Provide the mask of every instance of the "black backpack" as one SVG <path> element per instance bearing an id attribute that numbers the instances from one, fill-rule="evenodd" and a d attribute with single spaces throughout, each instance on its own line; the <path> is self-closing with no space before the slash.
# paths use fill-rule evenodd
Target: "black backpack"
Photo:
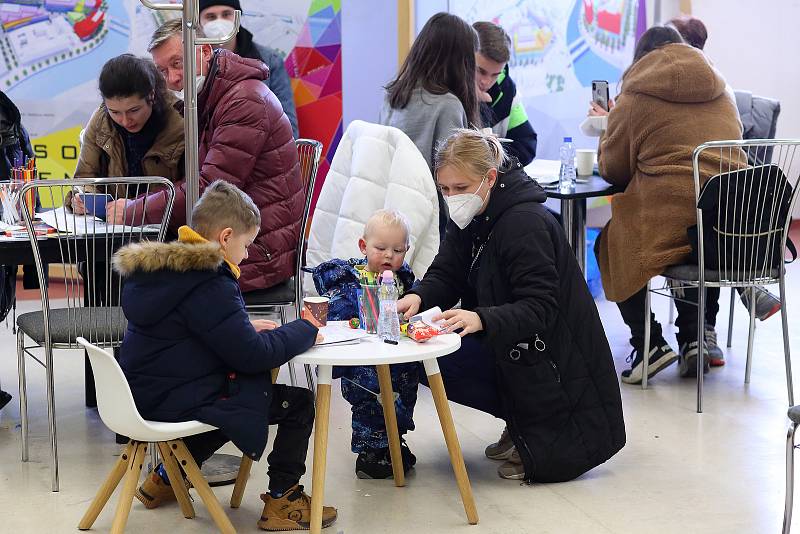
<path id="1" fill-rule="evenodd" d="M 783 267 L 785 253 L 781 245 L 786 219 L 789 215 L 793 189 L 780 167 L 773 164 L 750 167 L 713 176 L 702 186 L 697 207 L 703 211 L 703 234 L 706 269 L 726 271 L 730 275 L 735 276 L 739 266 L 754 267 L 756 272 L 741 272 L 743 278 L 754 276 L 778 276 L 773 272 Z M 696 263 L 698 246 L 697 224 L 688 229 L 688 236 L 692 249 L 691 260 Z M 794 243 L 787 237 L 786 247 L 792 255 L 792 261 L 798 256 Z"/>

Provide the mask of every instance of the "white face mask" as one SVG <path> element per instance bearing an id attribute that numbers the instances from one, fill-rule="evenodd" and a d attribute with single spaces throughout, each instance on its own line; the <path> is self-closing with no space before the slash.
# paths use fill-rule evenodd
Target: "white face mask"
<path id="1" fill-rule="evenodd" d="M 215 20 L 205 23 L 202 27 L 206 36 L 210 38 L 219 39 L 228 35 L 234 30 L 234 22 L 226 19 L 215 19 Z"/>
<path id="2" fill-rule="evenodd" d="M 476 194 L 485 181 L 485 177 L 481 182 L 476 190 L 472 193 L 447 196 L 445 198 L 449 211 L 449 215 L 452 221 L 462 230 L 468 226 L 472 220 L 480 211 L 483 206 L 485 199 Z"/>
<path id="3" fill-rule="evenodd" d="M 197 90 L 197 95 L 201 92 L 206 76 L 204 75 L 199 75 L 195 77 L 195 82 Z M 184 93 L 183 89 L 178 91 L 172 91 L 179 100 L 184 100 Z"/>

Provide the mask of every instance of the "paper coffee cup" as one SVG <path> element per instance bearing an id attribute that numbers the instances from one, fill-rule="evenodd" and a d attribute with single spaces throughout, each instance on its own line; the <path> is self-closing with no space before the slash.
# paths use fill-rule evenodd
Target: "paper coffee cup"
<path id="1" fill-rule="evenodd" d="M 576 152 L 576 170 L 578 175 L 583 176 L 589 176 L 593 174 L 596 150 L 592 149 L 578 149 Z"/>
<path id="2" fill-rule="evenodd" d="M 329 305 L 329 299 L 325 297 L 305 297 L 303 301 L 305 307 L 319 323 L 323 326 L 327 325 L 327 320 Z"/>

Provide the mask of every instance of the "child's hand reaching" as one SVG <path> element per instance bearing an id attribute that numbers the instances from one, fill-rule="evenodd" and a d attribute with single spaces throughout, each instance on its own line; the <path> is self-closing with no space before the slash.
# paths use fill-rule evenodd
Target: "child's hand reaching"
<path id="1" fill-rule="evenodd" d="M 270 320 L 264 320 L 258 319 L 256 320 L 251 320 L 251 323 L 257 332 L 273 330 L 279 327 L 278 323 Z"/>
<path id="2" fill-rule="evenodd" d="M 321 328 L 322 326 L 316 319 L 313 315 L 307 308 L 303 308 L 301 312 L 301 318 L 309 322 L 317 328 Z M 321 333 L 318 333 L 316 339 L 315 343 L 318 344 L 322 343 L 325 340 Z"/>

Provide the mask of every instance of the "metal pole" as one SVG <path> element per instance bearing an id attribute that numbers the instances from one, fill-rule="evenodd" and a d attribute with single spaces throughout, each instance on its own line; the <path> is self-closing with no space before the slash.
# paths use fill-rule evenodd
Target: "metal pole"
<path id="1" fill-rule="evenodd" d="M 191 225 L 192 209 L 199 196 L 199 151 L 197 105 L 197 87 L 195 82 L 196 70 L 195 39 L 195 26 L 198 20 L 198 0 L 183 0 L 183 38 L 184 72 L 183 76 L 184 102 L 185 161 L 185 180 L 186 224 Z"/>
<path id="2" fill-rule="evenodd" d="M 234 28 L 231 34 L 220 39 L 202 38 L 196 38 L 196 28 L 199 23 L 199 0 L 186 0 L 181 4 L 171 4 L 157 3 L 150 0 L 139 0 L 144 6 L 154 10 L 171 10 L 183 12 L 183 34 L 184 72 L 183 80 L 184 98 L 185 164 L 185 184 L 186 224 L 191 224 L 191 217 L 192 209 L 199 196 L 199 149 L 197 108 L 196 65 L 195 44 L 222 44 L 228 41 L 237 34 L 239 29 L 241 12 L 237 9 L 234 14 Z"/>

